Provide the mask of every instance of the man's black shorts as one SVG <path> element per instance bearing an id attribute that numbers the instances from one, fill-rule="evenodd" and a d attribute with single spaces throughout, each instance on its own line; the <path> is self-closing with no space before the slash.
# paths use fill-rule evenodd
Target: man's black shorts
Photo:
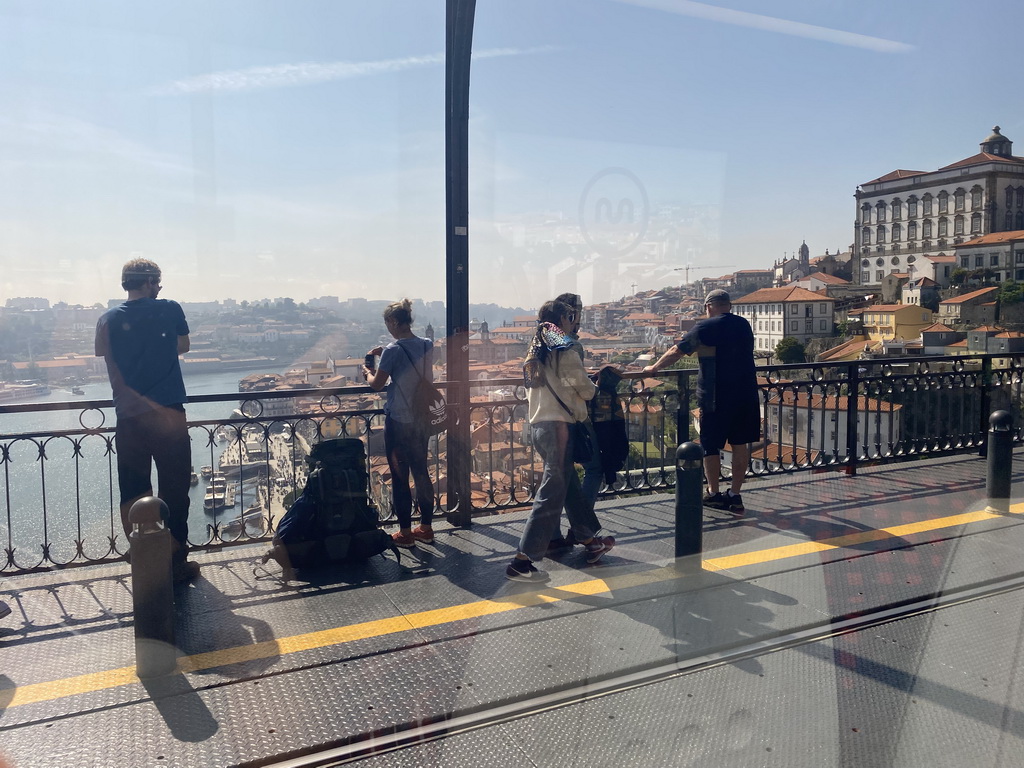
<path id="1" fill-rule="evenodd" d="M 727 442 L 731 445 L 739 445 L 758 442 L 761 436 L 761 421 L 758 397 L 737 399 L 714 412 L 701 408 L 700 423 L 700 441 L 706 455 L 718 454 Z"/>

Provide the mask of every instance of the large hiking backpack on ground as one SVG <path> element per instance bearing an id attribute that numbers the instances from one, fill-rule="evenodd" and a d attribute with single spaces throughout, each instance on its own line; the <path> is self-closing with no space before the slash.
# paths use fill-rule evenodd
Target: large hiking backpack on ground
<path id="1" fill-rule="evenodd" d="M 307 458 L 311 471 L 303 492 L 295 501 L 279 524 L 271 550 L 264 558 L 264 562 L 272 558 L 286 568 L 308 568 L 336 563 L 354 562 L 367 559 L 388 549 L 397 552 L 390 537 L 378 527 L 378 513 L 368 496 L 368 477 L 363 443 L 358 439 L 340 438 L 316 443 Z"/>

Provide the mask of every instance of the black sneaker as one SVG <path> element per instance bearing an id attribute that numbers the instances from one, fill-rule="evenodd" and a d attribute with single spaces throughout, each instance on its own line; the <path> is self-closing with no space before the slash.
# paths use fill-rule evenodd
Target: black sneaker
<path id="1" fill-rule="evenodd" d="M 745 508 L 740 494 L 735 494 L 730 490 L 725 497 L 727 501 L 729 511 L 734 512 L 744 512 Z"/>
<path id="2" fill-rule="evenodd" d="M 506 570 L 506 577 L 511 580 L 526 582 L 534 582 L 538 583 L 548 581 L 550 577 L 547 573 L 536 568 L 531 561 L 514 558 L 508 566 Z"/>
<path id="3" fill-rule="evenodd" d="M 199 564 L 194 561 L 180 561 L 174 563 L 172 569 L 172 579 L 174 583 L 178 584 L 191 581 L 199 575 L 200 569 Z"/>
<path id="4" fill-rule="evenodd" d="M 729 502 L 725 494 L 718 492 L 713 494 L 709 492 L 703 496 L 702 501 L 703 506 L 715 509 L 726 510 L 730 508 Z"/>
<path id="5" fill-rule="evenodd" d="M 566 538 L 562 536 L 560 532 L 548 543 L 548 552 L 558 552 L 570 548 L 571 545 Z"/>
<path id="6" fill-rule="evenodd" d="M 586 545 L 586 559 L 588 563 L 592 564 L 597 562 L 615 546 L 615 538 L 608 536 L 606 537 L 595 537 L 590 543 Z"/>

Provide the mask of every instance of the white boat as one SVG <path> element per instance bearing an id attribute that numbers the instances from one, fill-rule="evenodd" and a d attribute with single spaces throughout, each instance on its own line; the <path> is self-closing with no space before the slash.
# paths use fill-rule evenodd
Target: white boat
<path id="1" fill-rule="evenodd" d="M 256 526 L 261 524 L 264 518 L 264 514 L 262 506 L 257 505 L 250 507 L 238 517 L 230 520 L 224 523 L 221 528 L 222 532 L 230 533 L 241 532 L 248 526 Z"/>
<path id="2" fill-rule="evenodd" d="M 207 465 L 201 467 L 200 472 L 202 479 L 207 480 L 212 476 L 213 472 L 212 466 Z"/>
<path id="3" fill-rule="evenodd" d="M 206 492 L 204 499 L 204 509 L 211 511 L 216 511 L 223 508 L 230 508 L 235 506 L 235 485 L 215 486 L 211 483 Z"/>

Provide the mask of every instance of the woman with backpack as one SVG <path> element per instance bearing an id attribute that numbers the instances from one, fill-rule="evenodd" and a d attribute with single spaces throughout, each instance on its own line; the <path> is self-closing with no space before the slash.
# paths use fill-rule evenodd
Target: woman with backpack
<path id="1" fill-rule="evenodd" d="M 411 329 L 413 319 L 410 300 L 404 299 L 386 306 L 383 316 L 388 332 L 396 339 L 384 348 L 377 347 L 369 351 L 368 356 L 381 356 L 376 369 L 364 365 L 363 374 L 370 387 L 377 391 L 387 387 L 387 398 L 385 404 L 385 450 L 392 477 L 393 508 L 401 529 L 392 536 L 395 545 L 411 549 L 417 542 L 430 544 L 434 541 L 432 526 L 434 492 L 428 469 L 428 435 L 424 421 L 427 415 L 417 412 L 416 390 L 421 380 L 432 381 L 433 341 L 415 335 Z M 409 483 L 410 474 L 415 485 L 417 506 L 420 514 L 420 525 L 412 529 L 412 496 Z"/>
<path id="2" fill-rule="evenodd" d="M 595 563 L 615 545 L 613 537 L 599 537 L 579 512 L 580 504 L 565 504 L 567 497 L 581 495 L 580 482 L 573 463 L 573 436 L 588 417 L 587 402 L 595 395 L 596 387 L 584 370 L 581 358 L 573 349 L 574 308 L 558 300 L 545 303 L 538 313 L 538 327 L 524 364 L 532 442 L 543 461 L 543 475 L 516 554 L 505 570 L 507 578 L 518 581 L 541 582 L 548 580 L 548 574 L 537 569 L 532 562 L 544 557 L 565 505 L 572 531 L 577 541 L 585 545 L 587 562 Z"/>

